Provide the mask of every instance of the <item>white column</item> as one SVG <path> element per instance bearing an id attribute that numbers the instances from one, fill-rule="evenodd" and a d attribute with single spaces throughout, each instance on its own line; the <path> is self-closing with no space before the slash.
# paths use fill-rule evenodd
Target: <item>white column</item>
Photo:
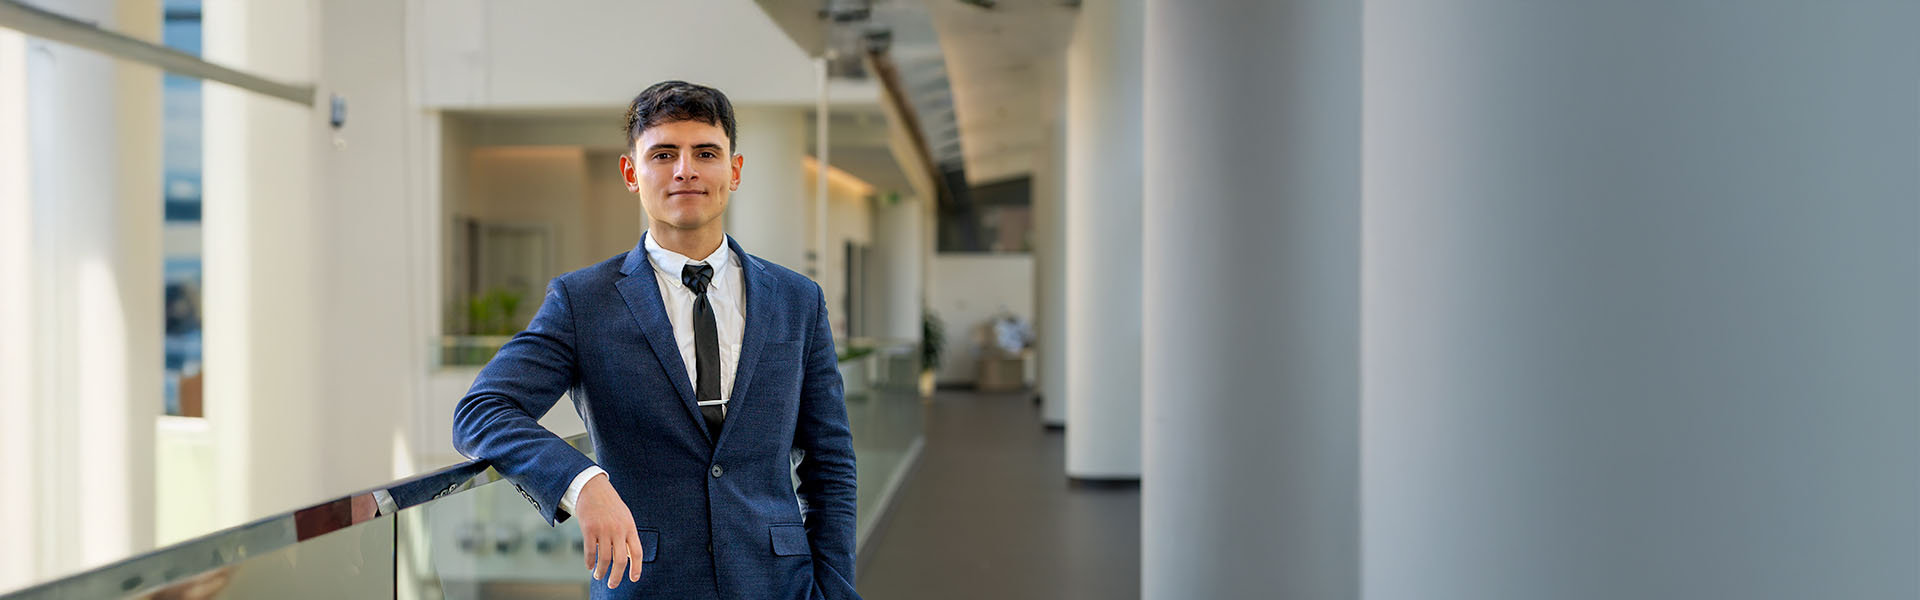
<path id="1" fill-rule="evenodd" d="M 1360 6 L 1337 0 L 1286 0 L 1250 5 L 1228 1 L 1149 0 L 1146 13 L 1145 104 L 1144 471 L 1142 482 L 1142 590 L 1144 598 L 1355 598 L 1359 597 L 1359 432 Z"/>
<path id="2" fill-rule="evenodd" d="M 0 52 L 0 79 L 11 82 L 0 100 L 0 156 L 6 156 L 0 218 L 7 222 L 9 251 L 0 269 L 7 307 L 0 315 L 4 335 L 6 426 L 10 459 L 4 475 L 21 497 L 8 499 L 8 511 L 25 510 L 0 546 L 9 565 L 0 575 L 0 589 L 107 563 L 150 548 L 153 542 L 154 426 L 162 404 L 163 285 L 161 271 L 160 73 L 156 69 L 113 59 L 97 52 L 11 34 Z M 141 39 L 158 40 L 161 7 L 154 0 L 79 0 L 37 5 Z"/>
<path id="3" fill-rule="evenodd" d="M 913 337 L 924 341 L 924 328 L 926 314 L 931 311 L 931 302 L 933 287 L 933 264 L 937 249 L 938 227 L 938 196 L 931 184 L 923 188 L 928 192 L 918 206 L 917 217 L 920 227 L 920 251 L 918 255 L 920 273 L 919 304 L 923 321 Z M 926 386 L 933 386 L 937 380 L 937 369 L 932 365 L 922 364 L 922 375 L 928 377 L 922 383 Z M 943 334 L 950 340 L 954 334 L 950 324 L 943 321 Z M 923 386 L 922 391 L 930 394 L 934 388 Z"/>
<path id="4" fill-rule="evenodd" d="M 902 195 L 893 204 L 881 199 L 875 203 L 873 256 L 880 285 L 879 311 L 884 317 L 881 327 L 873 333 L 876 337 L 917 341 L 921 336 L 923 270 L 921 253 L 923 249 L 922 206 L 927 201 L 914 196 Z"/>
<path id="5" fill-rule="evenodd" d="M 1038 387 L 1041 398 L 1042 423 L 1051 427 L 1064 427 L 1067 414 L 1067 379 L 1066 224 L 1069 217 L 1065 214 L 1066 164 L 1066 103 L 1064 63 L 1056 61 L 1053 65 L 1060 85 L 1056 86 L 1048 109 L 1053 111 L 1047 122 L 1051 123 L 1038 154 L 1039 163 L 1034 170 L 1032 192 L 1034 221 L 1035 311 Z"/>
<path id="6" fill-rule="evenodd" d="M 35 207 L 31 193 L 33 180 L 28 130 L 31 116 L 28 107 L 28 38 L 10 29 L 0 28 L 0 413 L 9 417 L 0 421 L 0 455 L 19 459 L 0 461 L 0 481 L 23 482 L 21 487 L 31 489 L 27 482 L 37 482 L 40 441 L 36 416 L 42 402 L 37 387 L 35 328 L 39 287 L 35 285 L 34 242 Z M 34 531 L 39 513 L 39 492 L 0 494 L 0 530 L 18 533 L 0 538 L 0 589 L 15 589 L 35 580 L 43 554 L 36 551 Z"/>
<path id="7" fill-rule="evenodd" d="M 727 211 L 727 231 L 750 253 L 803 274 L 807 268 L 806 253 L 810 244 L 809 207 L 814 201 L 814 192 L 805 186 L 806 120 L 803 109 L 771 107 L 736 107 L 737 152 L 744 157 L 740 188 L 731 194 Z"/>
<path id="8" fill-rule="evenodd" d="M 328 445 L 320 480 L 330 494 L 362 489 L 414 474 L 408 455 L 394 446 L 408 441 L 415 422 L 441 422 L 419 413 L 430 411 L 450 415 L 455 398 L 429 398 L 424 392 L 432 340 L 440 324 L 424 318 L 423 304 L 438 304 L 440 282 L 426 265 L 439 260 L 428 239 L 441 221 L 427 216 L 431 208 L 419 183 L 438 176 L 419 155 L 430 139 L 419 132 L 426 117 L 410 105 L 408 61 L 393 56 L 406 47 L 408 3 L 382 0 L 335 0 L 318 4 L 320 70 L 317 79 L 327 90 L 342 94 L 349 103 L 348 120 L 335 147 L 332 135 L 316 136 L 315 164 L 320 182 L 313 194 L 316 220 L 311 227 L 318 259 L 316 320 L 322 341 L 316 359 L 324 427 L 319 441 Z M 637 238 L 637 202 L 615 175 L 616 154 L 608 153 L 603 161 L 589 164 L 588 175 L 621 192 L 628 218 L 620 219 L 625 243 L 605 254 L 583 254 L 592 235 L 574 235 L 573 253 L 587 264 L 629 249 Z M 538 300 L 522 304 L 530 312 Z"/>
<path id="9" fill-rule="evenodd" d="M 229 525 L 322 499 L 325 490 L 319 476 L 324 443 L 342 443 L 346 440 L 323 440 L 317 433 L 326 407 L 319 392 L 318 280 L 323 263 L 312 230 L 320 215 L 313 203 L 320 193 L 314 152 L 325 124 L 321 111 L 210 82 L 204 88 L 203 270 L 205 283 L 204 354 L 206 412 L 215 437 L 217 498 L 214 523 Z M 209 61 L 288 81 L 312 81 L 317 14 L 307 1 L 259 3 L 240 0 L 207 0 L 204 5 L 203 54 Z"/>
<path id="10" fill-rule="evenodd" d="M 1365 10 L 1364 429 L 1366 591 L 1379 599 L 1664 598 L 1920 598 L 1920 207 L 1920 81 L 1912 67 L 1920 56 L 1920 6 L 1910 2 L 1799 2 L 1544 3 L 1371 1 Z"/>
<path id="11" fill-rule="evenodd" d="M 833 287 L 826 287 L 829 271 L 830 253 L 836 253 L 829 246 L 829 183 L 827 177 L 831 163 L 829 126 L 831 122 L 829 105 L 828 64 L 825 56 L 816 56 L 813 60 L 816 88 L 816 103 L 814 113 L 814 157 L 813 236 L 811 245 L 812 263 L 803 271 L 828 290 L 831 295 Z M 836 336 L 845 337 L 846 328 L 842 327 Z M 830 301 L 829 306 L 839 304 Z"/>
<path id="12" fill-rule="evenodd" d="M 1068 57 L 1068 152 L 1066 213 L 1073 216 L 1066 223 L 1067 410 L 1066 471 L 1069 477 L 1087 479 L 1132 479 L 1141 477 L 1140 437 L 1141 295 L 1141 55 L 1143 10 L 1141 0 L 1095 0 L 1083 3 Z"/>

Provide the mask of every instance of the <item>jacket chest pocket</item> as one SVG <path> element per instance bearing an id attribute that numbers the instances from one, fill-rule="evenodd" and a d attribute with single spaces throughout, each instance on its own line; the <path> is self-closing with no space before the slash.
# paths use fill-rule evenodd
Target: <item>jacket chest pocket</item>
<path id="1" fill-rule="evenodd" d="M 760 361 L 762 366 L 786 365 L 798 364 L 802 361 L 804 348 L 801 340 L 790 340 L 768 344 L 764 347 Z"/>

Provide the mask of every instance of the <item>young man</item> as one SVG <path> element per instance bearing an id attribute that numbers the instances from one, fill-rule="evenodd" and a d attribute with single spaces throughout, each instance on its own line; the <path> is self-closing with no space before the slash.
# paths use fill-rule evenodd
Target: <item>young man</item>
<path id="1" fill-rule="evenodd" d="M 734 153 L 735 121 L 729 101 L 718 89 L 670 80 L 650 87 L 633 99 L 625 119 L 628 148 L 619 165 L 629 191 L 638 195 L 650 224 L 633 250 L 553 280 L 533 322 L 499 351 L 455 409 L 454 444 L 464 455 L 491 461 L 552 524 L 576 516 L 585 538 L 586 563 L 599 585 L 591 586 L 593 598 L 859 598 L 854 590 L 855 460 L 823 295 L 811 280 L 747 253 L 722 231 L 728 195 L 740 185 L 743 157 Z M 592 436 L 597 464 L 536 422 L 567 391 Z M 796 459 L 800 484 L 796 495 L 789 476 Z"/>

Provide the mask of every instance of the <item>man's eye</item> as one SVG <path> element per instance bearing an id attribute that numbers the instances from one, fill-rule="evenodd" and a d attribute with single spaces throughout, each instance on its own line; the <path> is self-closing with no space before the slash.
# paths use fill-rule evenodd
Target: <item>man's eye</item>
<path id="1" fill-rule="evenodd" d="M 671 155 L 667 153 L 658 153 L 652 156 L 657 160 L 663 160 L 670 159 Z"/>
<path id="2" fill-rule="evenodd" d="M 710 152 L 705 152 L 701 153 L 701 158 L 715 158 L 718 156 L 714 153 Z"/>

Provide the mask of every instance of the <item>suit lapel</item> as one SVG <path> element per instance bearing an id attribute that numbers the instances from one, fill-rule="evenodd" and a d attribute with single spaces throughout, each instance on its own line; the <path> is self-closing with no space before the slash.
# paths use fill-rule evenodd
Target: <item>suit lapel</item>
<path id="1" fill-rule="evenodd" d="M 622 268 L 627 276 L 616 283 L 616 287 L 649 343 L 656 358 L 664 369 L 694 425 L 705 437 L 707 429 L 693 392 L 690 378 L 677 344 L 672 325 L 667 316 L 654 270 L 646 257 L 643 234 L 642 241 L 630 253 Z"/>
<path id="2" fill-rule="evenodd" d="M 775 301 L 772 291 L 772 285 L 761 261 L 747 254 L 730 236 L 727 242 L 737 258 L 744 285 L 745 325 L 728 408 L 728 425 L 723 427 L 719 442 L 723 443 L 736 428 L 735 420 L 746 415 L 745 411 L 753 407 L 744 401 L 762 350 L 766 343 L 765 334 L 771 330 L 773 316 L 771 303 Z"/>

